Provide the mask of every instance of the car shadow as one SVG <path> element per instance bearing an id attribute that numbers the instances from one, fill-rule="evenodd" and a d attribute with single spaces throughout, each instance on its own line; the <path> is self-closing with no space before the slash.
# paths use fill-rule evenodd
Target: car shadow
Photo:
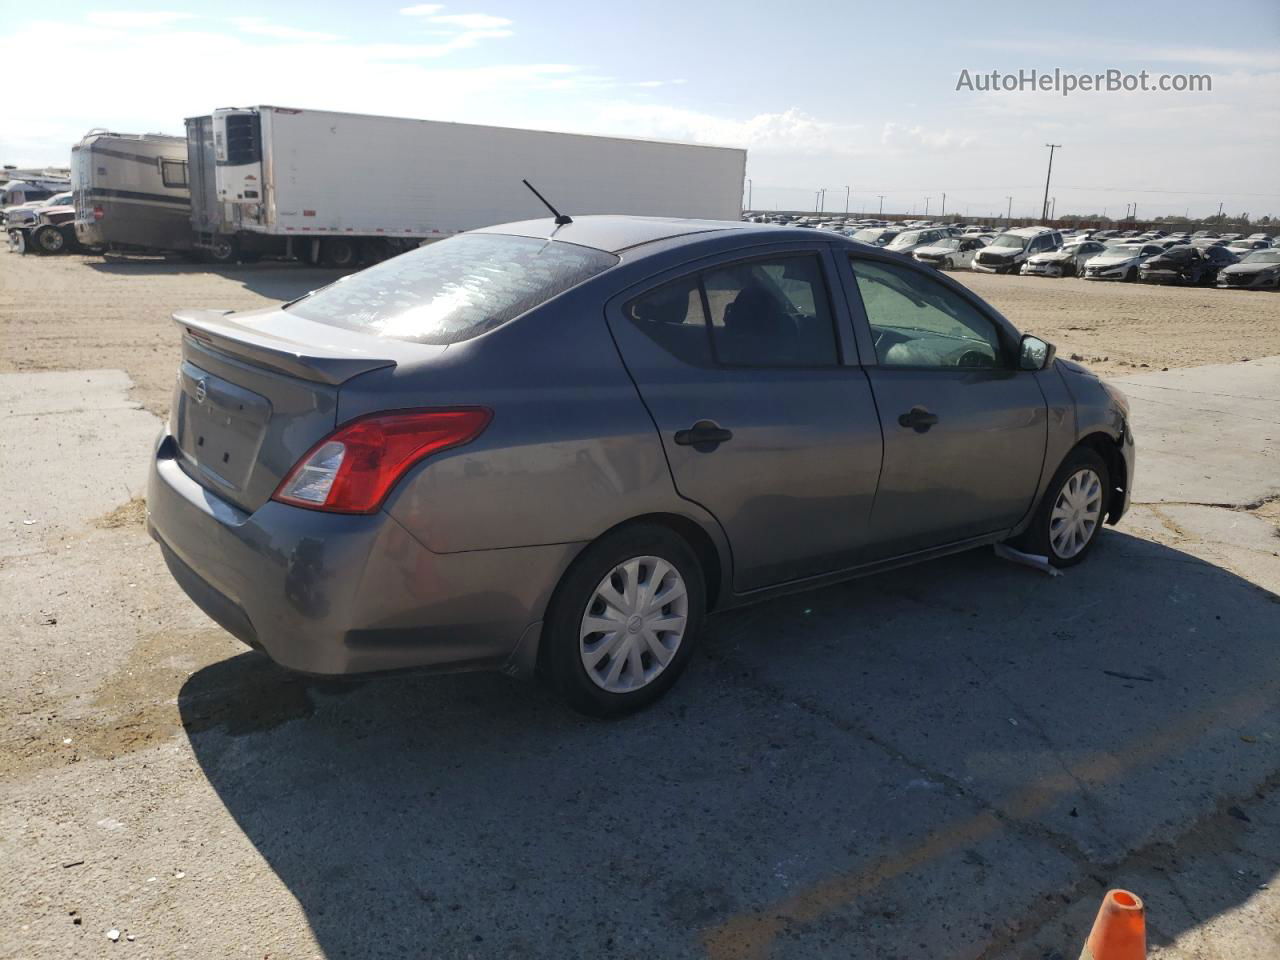
<path id="1" fill-rule="evenodd" d="M 259 262 L 222 265 L 194 263 L 175 258 L 111 256 L 105 259 L 87 259 L 86 266 L 99 273 L 114 276 L 195 276 L 212 274 L 237 282 L 250 291 L 271 299 L 288 301 L 333 282 L 352 271 L 313 266 L 292 262 L 263 260 Z"/>
<path id="2" fill-rule="evenodd" d="M 384 677 L 363 682 L 299 679 L 249 652 L 196 672 L 180 691 L 179 706 L 198 763 L 241 829 L 299 903 L 324 956 L 759 957 L 972 955 L 1013 942 L 1015 931 L 1042 923 L 1058 902 L 1124 878 L 1135 862 L 1218 814 L 1229 798 L 1247 798 L 1280 767 L 1276 729 L 1280 667 L 1274 631 L 1280 598 L 1191 554 L 1111 530 L 1088 562 L 1055 579 L 977 551 L 712 617 L 703 650 L 669 698 L 640 715 L 608 724 L 575 717 L 537 687 L 490 675 Z M 1179 891 L 1180 905 L 1151 904 L 1153 944 L 1239 905 L 1257 885 L 1205 884 Z M 1241 832 L 1267 828 L 1235 820 Z"/>

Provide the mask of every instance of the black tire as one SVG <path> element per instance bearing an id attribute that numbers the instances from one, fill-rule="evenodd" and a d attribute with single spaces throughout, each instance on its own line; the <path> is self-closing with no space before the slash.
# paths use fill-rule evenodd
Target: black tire
<path id="1" fill-rule="evenodd" d="M 1103 526 L 1109 509 L 1112 490 L 1107 465 L 1100 455 L 1089 447 L 1081 446 L 1075 448 L 1064 460 L 1050 483 L 1030 525 L 1013 543 L 1016 548 L 1030 554 L 1047 557 L 1052 565 L 1062 568 L 1071 567 L 1083 561 L 1092 549 Z M 1052 541 L 1053 524 L 1052 515 L 1054 507 L 1068 482 L 1081 471 L 1086 469 L 1094 471 L 1100 483 L 1100 511 L 1097 520 L 1082 547 L 1071 556 L 1061 556 Z"/>
<path id="2" fill-rule="evenodd" d="M 32 246 L 41 253 L 48 254 L 60 254 L 66 252 L 68 248 L 66 237 L 58 227 L 50 224 L 45 224 L 36 228 L 32 233 Z"/>
<path id="3" fill-rule="evenodd" d="M 340 269 L 353 269 L 359 265 L 361 252 L 359 243 L 355 239 L 342 237 L 332 237 L 323 239 L 321 247 L 321 263 L 328 267 Z"/>
<path id="4" fill-rule="evenodd" d="M 233 237 L 217 237 L 210 246 L 203 250 L 204 259 L 208 262 L 223 265 L 235 263 L 239 258 L 240 251 L 238 241 Z"/>
<path id="5" fill-rule="evenodd" d="M 639 524 L 608 534 L 584 550 L 564 575 L 549 606 L 541 637 L 540 664 L 545 677 L 560 696 L 577 711 L 596 718 L 619 718 L 648 706 L 664 695 L 676 682 L 692 656 L 702 628 L 706 594 L 704 572 L 692 547 L 681 537 L 666 527 L 653 524 Z M 650 682 L 627 693 L 606 690 L 589 676 L 580 649 L 580 633 L 583 619 L 600 583 L 615 569 L 630 559 L 653 556 L 672 566 L 684 582 L 686 602 L 684 633 L 669 663 Z M 653 665 L 652 654 L 640 654 L 650 658 L 647 665 Z M 611 663 L 614 657 L 607 654 L 605 661 Z"/>

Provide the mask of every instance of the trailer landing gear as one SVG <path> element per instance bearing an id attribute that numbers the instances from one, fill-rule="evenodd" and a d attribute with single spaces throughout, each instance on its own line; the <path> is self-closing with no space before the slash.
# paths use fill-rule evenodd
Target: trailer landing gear
<path id="1" fill-rule="evenodd" d="M 208 262 L 219 264 L 228 264 L 236 262 L 239 258 L 239 245 L 235 238 L 230 237 L 216 236 L 208 247 L 204 248 L 204 255 Z"/>

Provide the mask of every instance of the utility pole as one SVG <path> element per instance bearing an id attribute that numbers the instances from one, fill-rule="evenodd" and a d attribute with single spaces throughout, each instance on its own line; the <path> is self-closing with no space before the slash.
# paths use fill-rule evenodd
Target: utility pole
<path id="1" fill-rule="evenodd" d="M 1136 222 L 1136 215 L 1137 205 L 1135 201 L 1132 206 L 1133 207 L 1132 212 L 1132 217 Z"/>
<path id="2" fill-rule="evenodd" d="M 748 198 L 747 209 L 749 212 L 752 208 L 752 198 L 753 182 L 751 178 L 746 178 L 746 180 L 748 191 Z"/>
<path id="3" fill-rule="evenodd" d="M 1219 206 L 1218 215 L 1218 219 L 1221 220 L 1222 216 L 1223 206 L 1223 202 L 1220 202 Z"/>
<path id="4" fill-rule="evenodd" d="M 1008 195 L 1006 198 L 1008 202 L 1008 208 L 1006 217 L 1007 223 L 1011 224 L 1011 211 L 1012 197 Z"/>
<path id="5" fill-rule="evenodd" d="M 940 216 L 945 218 L 945 209 L 946 195 L 943 191 L 941 202 L 941 211 Z"/>
<path id="6" fill-rule="evenodd" d="M 1056 219 L 1056 197 L 1051 198 L 1050 220 Z"/>
<path id="7" fill-rule="evenodd" d="M 879 216 L 883 216 L 883 202 L 885 198 L 883 195 L 878 195 L 879 203 Z"/>
<path id="8" fill-rule="evenodd" d="M 1049 211 L 1049 191 L 1054 151 L 1063 146 L 1060 144 L 1045 144 L 1050 150 L 1043 205 L 1042 210 L 1042 219 L 1048 219 Z"/>
<path id="9" fill-rule="evenodd" d="M 845 186 L 846 192 L 845 215 L 847 216 L 849 212 L 850 186 L 847 185 Z"/>
<path id="10" fill-rule="evenodd" d="M 819 212 L 824 214 L 825 210 L 825 198 L 826 188 L 820 188 L 820 208 Z"/>
<path id="11" fill-rule="evenodd" d="M 927 197 L 924 200 L 924 216 L 927 217 L 928 215 L 928 211 L 929 203 L 931 198 Z"/>

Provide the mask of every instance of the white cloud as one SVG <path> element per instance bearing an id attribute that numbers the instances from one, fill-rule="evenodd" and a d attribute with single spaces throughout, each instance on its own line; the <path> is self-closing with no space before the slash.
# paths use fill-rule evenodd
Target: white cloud
<path id="1" fill-rule="evenodd" d="M 284 105 L 455 121 L 562 128 L 584 90 L 593 92 L 617 83 L 570 62 L 510 62 L 464 67 L 451 66 L 444 54 L 476 39 L 465 31 L 440 43 L 397 43 L 305 42 L 272 34 L 240 32 L 224 20 L 219 28 L 210 20 L 157 31 L 75 22 L 31 21 L 6 37 L 15 49 L 33 47 L 55 31 L 60 38 L 59 55 L 69 62 L 90 62 L 105 49 L 112 50 L 112 85 L 85 84 L 72 70 L 42 78 L 40 98 L 10 102 L 0 129 L 0 157 L 6 164 L 66 163 L 71 147 L 91 127 L 183 134 L 183 120 L 231 103 Z M 316 70 L 317 52 L 342 58 L 343 70 Z M 147 97 L 121 98 L 119 89 L 147 89 Z M 183 84 L 155 84 L 155 76 L 184 76 Z M 226 63 L 254 63 L 253 71 L 227 71 Z"/>
<path id="2" fill-rule="evenodd" d="M 99 11 L 88 13 L 86 19 L 93 24 L 106 27 L 129 28 L 143 28 L 168 26 L 181 21 L 192 19 L 194 15 L 189 13 L 166 11 Z"/>
<path id="3" fill-rule="evenodd" d="M 401 8 L 399 12 L 404 15 L 413 16 L 428 16 L 436 13 L 445 8 L 440 4 L 425 3 Z"/>
<path id="4" fill-rule="evenodd" d="M 918 125 L 910 125 L 894 122 L 886 122 L 882 129 L 880 141 L 883 146 L 893 148 L 941 150 L 967 147 L 976 139 L 973 134 L 948 128 L 940 130 L 931 130 Z"/>
<path id="5" fill-rule="evenodd" d="M 435 15 L 429 17 L 430 22 L 440 24 L 459 27 L 469 30 L 490 30 L 505 27 L 511 25 L 512 20 L 502 17 L 477 13 L 465 14 Z"/>
<path id="6" fill-rule="evenodd" d="M 840 152 L 855 148 L 858 125 L 842 125 L 817 119 L 795 108 L 778 113 L 763 113 L 741 120 L 670 106 L 620 102 L 604 105 L 596 114 L 593 130 L 611 130 L 626 135 L 692 141 L 717 145 L 738 146 L 767 151 L 798 152 L 830 150 Z"/>
<path id="7" fill-rule="evenodd" d="M 238 17 L 231 20 L 242 33 L 308 43 L 332 43 L 341 39 L 338 35 L 327 33 L 309 31 L 271 23 L 264 18 L 258 17 Z"/>

